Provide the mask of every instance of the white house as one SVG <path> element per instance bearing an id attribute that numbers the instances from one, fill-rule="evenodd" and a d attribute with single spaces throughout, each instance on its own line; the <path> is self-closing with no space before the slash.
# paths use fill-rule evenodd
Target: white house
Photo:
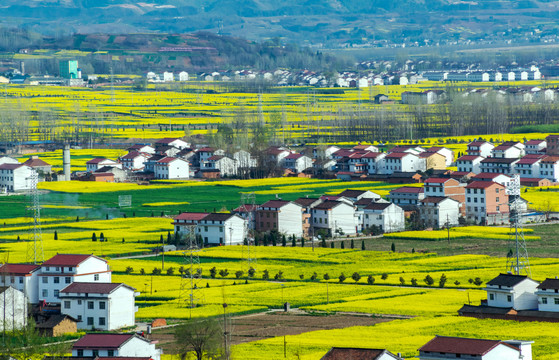
<path id="1" fill-rule="evenodd" d="M 0 165 L 7 164 L 20 164 L 20 162 L 16 159 L 11 157 L 5 156 L 0 156 Z"/>
<path id="2" fill-rule="evenodd" d="M 455 359 L 459 358 L 481 360 L 532 360 L 531 341 L 511 340 L 504 341 L 467 338 L 449 337 L 436 335 L 437 336 L 424 345 L 419 350 L 419 354 L 418 358 L 421 360 L 432 360 Z"/>
<path id="3" fill-rule="evenodd" d="M 238 164 L 236 160 L 232 158 L 222 155 L 215 155 L 210 157 L 205 161 L 200 163 L 200 170 L 219 170 L 221 176 L 233 176 L 237 175 L 238 169 Z"/>
<path id="4" fill-rule="evenodd" d="M 391 232 L 403 231 L 405 228 L 405 219 L 404 210 L 400 207 L 392 203 L 377 202 L 379 203 L 372 203 L 364 207 L 363 212 L 363 228 L 367 228 L 372 226 L 376 226 L 380 228 L 382 232 L 388 233 Z"/>
<path id="5" fill-rule="evenodd" d="M 188 162 L 178 158 L 168 157 L 164 157 L 156 162 L 154 168 L 154 177 L 157 179 L 188 179 L 190 170 Z"/>
<path id="6" fill-rule="evenodd" d="M 175 221 L 173 222 L 175 234 L 179 233 L 179 236 L 186 236 L 190 233 L 190 229 L 194 226 L 194 232 L 196 231 L 195 228 L 198 224 L 200 220 L 210 214 L 208 213 L 194 213 L 186 212 L 180 214 L 174 218 Z"/>
<path id="7" fill-rule="evenodd" d="M 519 174 L 523 178 L 540 178 L 540 170 L 541 158 L 529 157 L 525 156 L 518 161 L 515 165 L 515 173 Z"/>
<path id="8" fill-rule="evenodd" d="M 134 171 L 141 170 L 144 168 L 144 164 L 149 158 L 149 154 L 141 153 L 136 151 L 132 151 L 127 154 L 121 157 L 120 160 L 124 169 Z"/>
<path id="9" fill-rule="evenodd" d="M 540 163 L 540 177 L 550 180 L 554 182 L 559 182 L 559 156 L 545 156 Z"/>
<path id="10" fill-rule="evenodd" d="M 509 141 L 501 144 L 496 147 L 492 150 L 492 156 L 495 158 L 515 158 L 517 159 L 525 155 L 525 145 L 519 142 Z"/>
<path id="11" fill-rule="evenodd" d="M 544 140 L 530 140 L 525 143 L 525 150 L 526 154 L 545 154 L 545 153 L 547 146 L 547 142 Z"/>
<path id="12" fill-rule="evenodd" d="M 87 334 L 74 343 L 72 347 L 72 357 L 85 358 L 110 357 L 113 358 L 117 357 L 128 358 L 150 358 L 154 360 L 160 360 L 161 354 L 161 350 L 155 348 L 155 341 L 151 341 L 135 334 L 124 334 L 101 333 L 97 334 Z"/>
<path id="13" fill-rule="evenodd" d="M 237 162 L 239 169 L 248 169 L 253 168 L 257 166 L 257 160 L 254 158 L 252 156 L 248 151 L 242 150 L 240 150 L 234 153 L 233 152 L 233 157 Z"/>
<path id="14" fill-rule="evenodd" d="M 23 292 L 11 286 L 0 288 L 0 330 L 10 331 L 24 328 L 27 324 L 28 306 L 28 300 Z"/>
<path id="15" fill-rule="evenodd" d="M 316 230 L 325 229 L 331 236 L 342 235 L 354 235 L 358 226 L 356 223 L 355 212 L 355 207 L 344 202 L 340 201 L 327 200 L 315 206 L 312 210 L 312 225 Z"/>
<path id="16" fill-rule="evenodd" d="M 454 161 L 454 152 L 451 150 L 447 148 L 443 147 L 431 147 L 426 150 L 426 152 L 433 153 L 437 153 L 445 157 L 445 163 L 447 167 L 451 165 Z"/>
<path id="17" fill-rule="evenodd" d="M 386 154 L 377 152 L 368 152 L 361 157 L 361 161 L 367 166 L 367 170 L 368 174 L 374 174 L 381 173 L 385 166 L 385 162 Z"/>
<path id="18" fill-rule="evenodd" d="M 232 245 L 243 244 L 245 234 L 246 220 L 235 214 L 217 213 L 212 213 L 198 221 L 197 234 L 200 235 L 205 243 L 209 244 Z"/>
<path id="19" fill-rule="evenodd" d="M 476 155 L 464 155 L 456 160 L 456 165 L 459 172 L 475 173 L 476 174 L 481 172 L 480 165 L 481 161 L 485 159 L 484 157 Z"/>
<path id="20" fill-rule="evenodd" d="M 208 159 L 215 155 L 224 155 L 225 153 L 224 151 L 220 149 L 216 149 L 209 147 L 204 147 L 197 150 L 198 160 L 200 164 L 201 164 L 205 163 Z"/>
<path id="21" fill-rule="evenodd" d="M 78 320 L 78 329 L 116 330 L 121 328 L 135 325 L 135 313 L 137 310 L 135 306 L 135 296 L 139 295 L 133 287 L 120 283 L 76 282 L 74 282 L 61 290 L 59 294 L 61 306 L 61 313 L 72 317 Z"/>
<path id="22" fill-rule="evenodd" d="M 353 201 L 354 202 L 363 199 L 369 199 L 380 200 L 381 196 L 371 191 L 367 190 L 357 190 L 347 189 L 338 194 L 338 196 L 343 197 L 344 197 Z"/>
<path id="23" fill-rule="evenodd" d="M 292 153 L 283 158 L 283 166 L 288 169 L 296 173 L 300 173 L 307 169 L 312 167 L 313 162 L 312 159 L 304 155 L 296 153 Z"/>
<path id="24" fill-rule="evenodd" d="M 385 159 L 385 165 L 383 173 L 387 174 L 391 174 L 395 172 L 408 172 L 425 171 L 425 162 L 416 155 L 410 153 L 400 152 L 394 152 L 387 155 Z"/>
<path id="25" fill-rule="evenodd" d="M 182 82 L 189 81 L 189 73 L 185 71 L 181 71 L 178 75 L 179 77 L 179 81 Z"/>
<path id="26" fill-rule="evenodd" d="M 480 171 L 486 173 L 499 173 L 503 174 L 510 175 L 514 174 L 516 163 L 520 160 L 517 158 L 490 158 L 483 159 L 480 163 Z"/>
<path id="27" fill-rule="evenodd" d="M 164 83 L 165 82 L 173 82 L 174 80 L 174 74 L 171 72 L 164 72 L 162 78 Z"/>
<path id="28" fill-rule="evenodd" d="M 31 185 L 30 178 L 35 172 L 32 168 L 26 165 L 22 164 L 16 164 L 6 163 L 1 165 L 0 166 L 0 191 L 9 191 L 11 192 L 31 189 Z"/>
<path id="29" fill-rule="evenodd" d="M 492 155 L 492 151 L 495 147 L 492 143 L 481 140 L 477 140 L 468 144 L 467 149 L 467 154 L 470 155 L 482 156 L 482 157 L 486 158 Z"/>
<path id="30" fill-rule="evenodd" d="M 313 158 L 315 159 L 322 158 L 326 158 L 331 159 L 333 153 L 334 153 L 341 149 L 337 146 L 331 145 L 324 148 L 321 147 L 317 148 L 313 148 Z"/>
<path id="31" fill-rule="evenodd" d="M 424 188 L 420 187 L 416 187 L 404 186 L 390 191 L 388 197 L 391 202 L 400 206 L 418 206 L 421 200 L 425 199 Z"/>
<path id="32" fill-rule="evenodd" d="M 538 299 L 538 311 L 544 311 L 559 312 L 559 281 L 556 276 L 556 278 L 548 278 L 538 285 L 535 293 Z"/>
<path id="33" fill-rule="evenodd" d="M 265 151 L 267 158 L 267 160 L 274 163 L 280 165 L 278 164 L 282 163 L 284 158 L 291 154 L 291 151 L 288 150 L 282 147 L 271 147 L 266 150 Z"/>
<path id="34" fill-rule="evenodd" d="M 89 172 L 94 172 L 100 168 L 105 166 L 116 167 L 122 169 L 122 164 L 110 159 L 102 158 L 98 157 L 93 159 L 86 162 L 86 170 Z"/>
<path id="35" fill-rule="evenodd" d="M 7 263 L 0 266 L 0 287 L 6 287 L 10 286 L 24 293 L 30 303 L 35 304 L 39 302 L 38 289 L 39 274 L 40 266 L 31 264 L 15 264 Z"/>
<path id="36" fill-rule="evenodd" d="M 164 138 L 155 142 L 155 148 L 157 152 L 159 148 L 172 147 L 177 149 L 182 150 L 186 148 L 190 148 L 191 144 L 182 140 L 178 138 Z"/>
<path id="37" fill-rule="evenodd" d="M 261 205 L 255 213 L 255 229 L 260 232 L 277 231 L 282 234 L 299 237 L 303 236 L 303 220 L 302 218 L 303 210 L 302 206 L 298 203 L 280 200 L 270 200 Z"/>
<path id="38" fill-rule="evenodd" d="M 512 308 L 516 310 L 531 310 L 538 309 L 538 296 L 535 294 L 539 284 L 540 283 L 523 275 L 501 274 L 487 283 L 485 289 L 487 292 L 487 305 L 502 308 Z"/>
<path id="39" fill-rule="evenodd" d="M 39 300 L 44 300 L 48 302 L 59 303 L 59 291 L 74 282 L 86 282 L 111 283 L 111 271 L 106 260 L 100 258 L 93 255 L 79 254 L 58 254 L 41 264 L 38 292 Z"/>
<path id="40" fill-rule="evenodd" d="M 152 147 L 152 146 L 144 144 L 135 144 L 128 148 L 127 147 L 127 151 L 132 152 L 137 152 L 147 154 L 154 154 L 155 152 L 155 148 Z"/>
<path id="41" fill-rule="evenodd" d="M 428 227 L 439 228 L 458 225 L 460 213 L 460 203 L 449 197 L 429 196 L 420 201 L 419 212 L 420 220 Z"/>

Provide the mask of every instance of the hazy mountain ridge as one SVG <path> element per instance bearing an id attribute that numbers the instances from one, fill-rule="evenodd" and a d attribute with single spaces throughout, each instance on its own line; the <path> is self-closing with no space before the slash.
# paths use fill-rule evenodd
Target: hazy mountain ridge
<path id="1" fill-rule="evenodd" d="M 177 33 L 205 30 L 249 38 L 254 40 L 273 37 L 285 37 L 291 41 L 301 42 L 339 44 L 346 42 L 363 43 L 383 39 L 395 41 L 402 37 L 410 37 L 414 40 L 463 37 L 482 37 L 512 28 L 537 26 L 537 22 L 555 18 L 559 10 L 556 1 L 506 0 L 499 2 L 465 2 L 457 0 L 372 0 L 368 1 L 346 0 L 286 0 L 282 1 L 262 0 L 155 0 L 149 1 L 117 0 L 4 0 L 0 6 L 5 26 L 16 26 L 47 34 L 107 32 L 113 33 L 136 32 L 172 32 Z"/>

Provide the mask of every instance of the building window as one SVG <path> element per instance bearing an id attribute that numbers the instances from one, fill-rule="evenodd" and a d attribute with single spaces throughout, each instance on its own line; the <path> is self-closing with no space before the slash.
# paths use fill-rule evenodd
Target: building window
<path id="1" fill-rule="evenodd" d="M 60 278 L 58 277 L 54 277 L 54 283 L 56 284 L 60 283 Z"/>
<path id="2" fill-rule="evenodd" d="M 82 304 L 82 300 L 81 299 L 77 301 L 77 304 L 80 305 Z"/>
<path id="3" fill-rule="evenodd" d="M 74 269 L 72 267 L 68 267 L 68 271 L 70 272 Z"/>
<path id="4" fill-rule="evenodd" d="M 59 296 L 59 290 L 54 290 L 54 296 L 57 297 Z"/>
<path id="5" fill-rule="evenodd" d="M 44 298 L 48 297 L 48 291 L 47 289 L 43 289 L 42 292 L 42 297 Z"/>
<path id="6" fill-rule="evenodd" d="M 222 233 L 223 233 L 223 227 L 219 227 L 219 232 Z"/>
<path id="7" fill-rule="evenodd" d="M 24 280 L 23 282 L 23 277 L 19 277 L 19 283 L 22 284 L 23 284 Z"/>
<path id="8" fill-rule="evenodd" d="M 106 302 L 102 301 L 100 302 L 99 303 L 99 309 L 103 310 L 106 309 Z"/>
<path id="9" fill-rule="evenodd" d="M 65 277 L 65 282 L 66 284 L 70 284 L 71 282 L 71 277 Z"/>
<path id="10" fill-rule="evenodd" d="M 547 297 L 542 297 L 542 304 L 547 304 Z"/>
<path id="11" fill-rule="evenodd" d="M 78 319 L 77 317 L 78 322 L 81 322 L 82 320 L 82 315 L 78 315 Z"/>
<path id="12" fill-rule="evenodd" d="M 492 294 L 489 294 L 489 300 L 493 301 L 494 299 L 494 294 L 490 293 Z"/>
<path id="13" fill-rule="evenodd" d="M 92 317 L 87 317 L 87 325 L 89 326 L 93 326 L 94 324 L 94 318 Z"/>
<path id="14" fill-rule="evenodd" d="M 499 197 L 496 197 L 496 202 L 499 202 L 500 201 Z"/>
<path id="15" fill-rule="evenodd" d="M 107 353 L 108 356 L 114 356 L 114 350 L 108 350 Z"/>
<path id="16" fill-rule="evenodd" d="M 77 356 L 79 357 L 83 357 L 83 349 L 78 349 L 77 352 Z"/>
<path id="17" fill-rule="evenodd" d="M 99 323 L 98 321 L 99 326 L 105 326 L 105 317 L 99 317 Z"/>
<path id="18" fill-rule="evenodd" d="M 99 281 L 99 274 L 94 274 L 94 281 Z"/>
<path id="19" fill-rule="evenodd" d="M 559 298 L 554 298 L 554 301 L 555 305 L 559 305 Z"/>
<path id="20" fill-rule="evenodd" d="M 48 277 L 42 277 L 42 282 L 43 284 L 47 284 L 48 282 Z"/>
<path id="21" fill-rule="evenodd" d="M 55 271 L 59 272 L 60 271 L 60 267 L 56 267 L 55 270 Z"/>
<path id="22" fill-rule="evenodd" d="M 507 302 L 511 302 L 512 300 L 512 296 L 511 295 L 507 295 Z"/>
<path id="23" fill-rule="evenodd" d="M 66 309 L 70 309 L 71 307 L 71 302 L 69 301 L 64 301 L 64 308 Z"/>
<path id="24" fill-rule="evenodd" d="M 92 301 L 88 301 L 87 303 L 88 309 L 94 309 L 94 302 Z"/>
<path id="25" fill-rule="evenodd" d="M 207 232 L 208 230 L 208 226 L 204 226 L 204 231 Z"/>

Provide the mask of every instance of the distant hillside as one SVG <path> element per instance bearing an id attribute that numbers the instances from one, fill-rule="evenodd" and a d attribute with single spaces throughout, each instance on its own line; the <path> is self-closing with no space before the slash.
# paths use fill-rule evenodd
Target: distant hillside
<path id="1" fill-rule="evenodd" d="M 436 42 L 460 38 L 477 39 L 489 37 L 501 39 L 521 35 L 525 31 L 536 30 L 543 34 L 557 30 L 556 19 L 559 13 L 555 6 L 557 1 L 515 0 L 486 1 L 438 0 L 288 0 L 162 0 L 141 2 L 132 0 L 1 0 L 0 5 L 3 26 L 16 26 L 51 35 L 73 33 L 111 33 L 156 32 L 184 33 L 204 30 L 256 40 L 278 37 L 301 43 L 337 45 L 374 42 L 382 39 L 397 43 L 405 39 L 421 42 L 426 39 Z"/>
<path id="2" fill-rule="evenodd" d="M 333 55 L 329 55 L 292 45 L 283 45 L 276 41 L 257 42 L 205 32 L 175 35 L 167 34 L 81 34 L 66 36 L 42 36 L 31 32 L 0 29 L 0 51 L 13 53 L 7 60 L 25 61 L 27 70 L 32 73 L 57 73 L 59 59 L 77 58 L 82 68 L 88 73 L 108 73 L 112 71 L 125 74 L 153 71 L 210 71 L 248 68 L 262 70 L 274 70 L 279 68 L 304 69 L 319 71 L 343 69 L 351 64 Z M 24 54 L 16 54 L 24 48 Z"/>

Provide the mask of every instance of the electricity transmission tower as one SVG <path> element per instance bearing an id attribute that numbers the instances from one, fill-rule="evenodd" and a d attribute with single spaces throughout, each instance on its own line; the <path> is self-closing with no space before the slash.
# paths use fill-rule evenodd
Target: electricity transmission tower
<path id="1" fill-rule="evenodd" d="M 252 245 L 254 244 L 254 236 L 253 232 L 255 221 L 255 210 L 256 212 L 255 196 L 254 191 L 250 193 L 245 193 L 241 195 L 241 202 L 240 211 L 245 220 L 243 231 L 243 237 L 244 241 L 243 250 L 243 258 L 245 259 L 247 270 L 247 281 L 249 278 L 249 271 L 253 268 L 254 270 L 256 263 L 256 259 L 252 257 L 255 255 L 250 253 L 253 251 Z"/>
<path id="2" fill-rule="evenodd" d="M 39 193 L 37 188 L 38 180 L 38 173 L 35 170 L 28 179 L 30 190 L 30 205 L 28 209 L 32 212 L 33 220 L 33 226 L 29 230 L 29 240 L 27 248 L 27 262 L 36 264 L 44 261 L 44 257 L 41 226 L 40 213 L 40 206 Z"/>
<path id="3" fill-rule="evenodd" d="M 519 175 L 515 175 L 507 187 L 507 192 L 512 200 L 508 203 L 513 205 L 510 211 L 510 230 L 509 251 L 507 255 L 507 270 L 513 274 L 518 275 L 524 274 L 530 277 L 531 276 L 531 272 L 525 238 L 521 221 L 521 212 L 518 207 L 518 203 L 520 200 L 520 180 Z"/>
<path id="4" fill-rule="evenodd" d="M 190 309 L 194 308 L 204 300 L 200 290 L 201 286 L 201 279 L 202 270 L 200 266 L 199 254 L 200 248 L 197 242 L 196 235 L 196 225 L 189 225 L 187 228 L 187 241 L 188 247 L 184 253 L 185 263 L 189 266 L 181 275 L 181 281 L 178 302 L 179 300 L 179 305 L 186 304 Z"/>

